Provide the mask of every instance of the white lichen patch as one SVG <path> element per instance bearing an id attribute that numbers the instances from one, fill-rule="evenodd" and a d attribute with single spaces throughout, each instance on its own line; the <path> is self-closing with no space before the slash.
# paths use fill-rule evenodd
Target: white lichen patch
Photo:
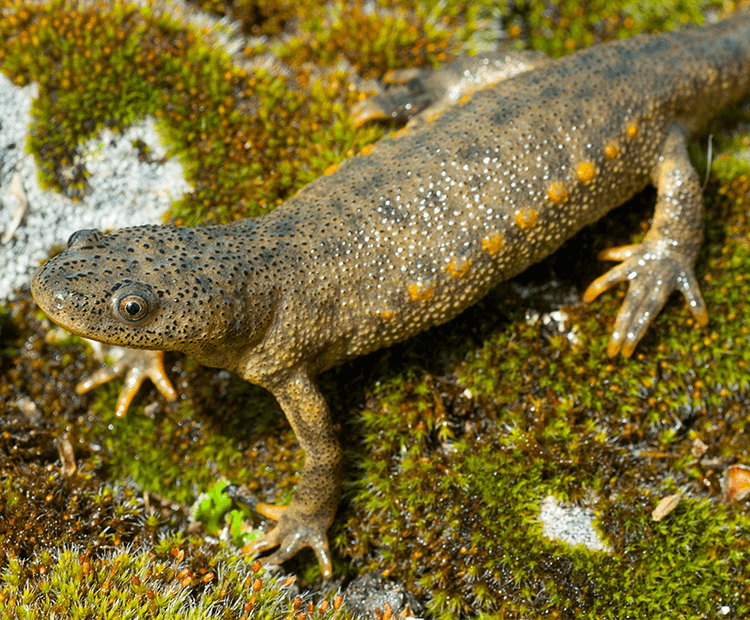
<path id="1" fill-rule="evenodd" d="M 558 500 L 552 496 L 547 496 L 541 503 L 539 517 L 542 523 L 544 537 L 573 546 L 582 545 L 591 550 L 611 552 L 611 548 L 603 541 L 594 526 L 595 515 L 592 510 Z"/>
<path id="2" fill-rule="evenodd" d="M 171 203 L 190 190 L 180 163 L 173 159 L 161 161 L 165 153 L 153 119 L 147 118 L 118 135 L 107 130 L 80 148 L 80 159 L 89 173 L 84 197 L 76 202 L 55 191 L 42 189 L 39 184 L 37 166 L 33 156 L 24 149 L 33 119 L 30 113 L 32 102 L 37 93 L 37 85 L 18 88 L 0 73 L 0 236 L 6 233 L 4 242 L 0 244 L 0 302 L 12 297 L 14 289 L 27 287 L 34 272 L 55 246 L 63 245 L 71 234 L 77 230 L 91 228 L 105 230 L 150 223 L 160 223 Z M 143 142 L 150 151 L 148 161 L 141 161 L 135 141 Z M 18 204 L 24 198 L 27 205 Z"/>

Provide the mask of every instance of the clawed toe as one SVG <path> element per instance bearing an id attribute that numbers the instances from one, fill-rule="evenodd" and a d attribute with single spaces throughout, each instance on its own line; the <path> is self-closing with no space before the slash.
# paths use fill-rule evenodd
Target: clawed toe
<path id="1" fill-rule="evenodd" d="M 583 294 L 583 301 L 589 302 L 619 282 L 628 281 L 629 285 L 627 294 L 616 320 L 611 339 L 607 349 L 608 356 L 613 357 L 620 353 L 625 357 L 630 356 L 653 320 L 665 305 L 670 294 L 676 290 L 682 292 L 695 319 L 702 326 L 708 322 L 707 310 L 690 262 L 679 254 L 655 251 L 651 243 L 645 242 L 641 244 L 613 248 L 600 253 L 601 258 L 624 261 L 593 282 Z"/>
<path id="2" fill-rule="evenodd" d="M 326 533 L 328 522 L 315 517 L 300 515 L 293 505 L 287 506 L 281 506 L 259 503 L 256 507 L 257 512 L 268 518 L 275 520 L 277 524 L 261 538 L 246 544 L 242 551 L 248 554 L 260 553 L 278 546 L 280 548 L 270 555 L 262 558 L 263 562 L 270 564 L 280 564 L 294 556 L 298 551 L 305 547 L 311 547 L 317 557 L 322 573 L 325 577 L 330 577 L 332 573 L 332 565 L 329 546 Z"/>

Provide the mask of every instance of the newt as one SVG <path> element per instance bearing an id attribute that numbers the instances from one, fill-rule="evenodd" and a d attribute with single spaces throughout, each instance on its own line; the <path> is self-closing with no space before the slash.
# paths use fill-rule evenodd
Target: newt
<path id="1" fill-rule="evenodd" d="M 630 285 L 608 345 L 608 354 L 629 356 L 673 291 L 681 291 L 698 325 L 709 319 L 693 269 L 703 236 L 703 200 L 699 178 L 688 157 L 685 138 L 722 108 L 750 97 L 750 11 L 716 24 L 683 32 L 640 36 L 596 46 L 554 61 L 537 54 L 488 54 L 420 76 L 363 104 L 357 111 L 357 123 L 378 116 L 414 116 L 404 129 L 311 183 L 269 215 L 209 227 L 137 226 L 106 234 L 92 229 L 73 233 L 64 251 L 39 268 L 32 282 L 33 297 L 52 320 L 75 334 L 112 344 L 147 350 L 178 350 L 205 365 L 227 369 L 272 392 L 285 413 L 306 456 L 294 498 L 287 507 L 259 504 L 257 509 L 277 524 L 249 549 L 254 552 L 280 547 L 265 560 L 279 564 L 307 545 L 313 548 L 325 576 L 332 574 L 327 534 L 340 498 L 342 453 L 327 404 L 316 383 L 317 374 L 343 361 L 392 344 L 452 318 L 484 296 L 490 288 L 554 252 L 564 241 L 652 183 L 658 191 L 653 222 L 642 243 L 606 250 L 600 257 L 621 263 L 590 284 L 583 297 L 587 302 L 622 280 Z"/>

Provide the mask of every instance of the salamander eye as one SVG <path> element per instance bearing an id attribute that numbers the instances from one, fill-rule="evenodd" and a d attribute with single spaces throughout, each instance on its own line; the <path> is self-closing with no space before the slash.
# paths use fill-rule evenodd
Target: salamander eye
<path id="1" fill-rule="evenodd" d="M 127 297 L 119 301 L 119 311 L 121 316 L 127 320 L 134 321 L 138 321 L 148 314 L 148 304 L 145 299 L 137 295 L 130 295 Z"/>
<path id="2" fill-rule="evenodd" d="M 124 323 L 128 325 L 139 325 L 144 323 L 154 317 L 158 304 L 157 296 L 153 292 L 149 286 L 131 282 L 124 285 L 117 291 L 112 301 L 112 305 L 115 315 Z"/>

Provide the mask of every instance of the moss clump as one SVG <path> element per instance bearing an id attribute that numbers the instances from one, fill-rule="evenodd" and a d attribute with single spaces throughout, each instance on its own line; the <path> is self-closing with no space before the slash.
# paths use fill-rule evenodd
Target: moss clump
<path id="1" fill-rule="evenodd" d="M 382 133 L 371 126 L 355 133 L 344 110 L 359 97 L 345 73 L 330 71 L 312 79 L 304 61 L 328 64 L 339 54 L 346 55 L 363 74 L 378 76 L 391 67 L 445 60 L 447 50 L 456 50 L 459 40 L 451 31 L 459 21 L 467 32 L 473 29 L 473 11 L 454 6 L 426 13 L 426 8 L 404 12 L 365 15 L 357 10 L 340 12 L 328 30 L 321 5 L 310 6 L 301 34 L 285 43 L 271 46 L 279 56 L 297 68 L 297 74 L 286 76 L 259 69 L 248 71 L 237 67 L 215 43 L 210 32 L 185 26 L 170 16 L 125 3 L 82 5 L 72 0 L 55 0 L 43 6 L 27 5 L 16 11 L 15 3 L 5 0 L 0 28 L 0 69 L 20 85 L 38 81 L 41 90 L 33 105 L 34 128 L 28 147 L 37 155 L 43 183 L 75 198 L 85 194 L 87 173 L 79 146 L 105 127 L 117 130 L 150 113 L 158 118 L 170 147 L 169 154 L 182 159 L 194 190 L 172 207 L 172 219 L 177 223 L 225 222 L 266 212 L 327 169 Z M 247 52 L 253 54 L 263 51 L 262 45 Z"/>
<path id="2" fill-rule="evenodd" d="M 182 536 L 171 536 L 161 540 L 155 547 L 125 547 L 99 557 L 77 546 L 42 552 L 28 563 L 12 558 L 4 569 L 0 583 L 0 602 L 3 620 L 58 616 L 76 618 L 98 617 L 149 618 L 176 620 L 197 618 L 274 620 L 284 617 L 306 617 L 312 620 L 345 620 L 348 616 L 342 608 L 342 597 L 338 595 L 316 602 L 289 594 L 295 580 L 266 574 L 258 561 L 250 566 L 246 561 L 225 549 L 189 544 Z"/>
<path id="3" fill-rule="evenodd" d="M 298 1 L 288 0 L 276 0 L 272 2 L 253 0 L 197 0 L 196 4 L 204 11 L 228 17 L 241 24 L 243 32 L 247 35 L 255 36 L 280 34 L 288 24 L 295 23 L 299 20 L 310 16 L 311 13 L 322 11 L 320 2 L 313 0 Z"/>
<path id="4" fill-rule="evenodd" d="M 313 61 L 325 64 L 335 64 L 345 57 L 360 76 L 368 78 L 380 78 L 390 69 L 407 67 L 425 63 L 438 64 L 448 59 L 451 52 L 455 52 L 457 45 L 451 33 L 425 20 L 415 20 L 403 10 L 393 14 L 387 13 L 383 16 L 373 13 L 366 13 L 358 8 L 346 8 L 339 6 L 336 14 L 313 18 L 303 25 L 304 35 L 293 39 L 276 50 L 281 59 L 296 66 Z"/>
<path id="5" fill-rule="evenodd" d="M 19 84 L 39 81 L 41 91 L 33 106 L 34 125 L 29 147 L 38 157 L 43 182 L 74 197 L 85 192 L 86 169 L 78 154 L 79 145 L 105 127 L 118 129 L 149 113 L 159 118 L 172 154 L 181 157 L 195 190 L 173 208 L 176 222 L 228 221 L 266 211 L 343 156 L 354 143 L 353 129 L 343 117 L 342 76 L 335 74 L 311 87 L 310 98 L 286 78 L 261 70 L 249 73 L 232 65 L 229 56 L 212 43 L 209 33 L 186 27 L 165 14 L 155 15 L 149 9 L 118 3 L 105 10 L 104 6 L 84 7 L 67 0 L 55 0 L 44 6 L 27 6 L 15 13 L 6 8 L 0 27 L 0 69 Z"/>
<path id="6" fill-rule="evenodd" d="M 70 477 L 63 475 L 58 467 L 45 467 L 38 463 L 25 464 L 7 455 L 7 448 L 3 446 L 0 469 L 3 473 L 0 483 L 0 521 L 3 525 L 0 535 L 0 566 L 6 566 L 10 560 L 22 561 L 35 558 L 43 551 L 76 544 L 97 552 L 113 549 L 117 546 L 149 538 L 149 528 L 144 528 L 137 509 L 137 498 L 132 490 L 108 488 L 89 474 L 76 473 Z"/>
<path id="7" fill-rule="evenodd" d="M 540 2 L 531 0 L 507 4 L 503 11 L 509 36 L 531 48 L 543 51 L 555 57 L 567 54 L 600 42 L 623 38 L 643 32 L 659 32 L 678 29 L 689 23 L 703 24 L 706 12 L 728 10 L 726 3 L 716 0 L 697 2 L 690 0 L 677 0 L 670 2 L 624 2 L 617 0 L 592 0 L 585 3 L 564 1 L 560 2 Z"/>

